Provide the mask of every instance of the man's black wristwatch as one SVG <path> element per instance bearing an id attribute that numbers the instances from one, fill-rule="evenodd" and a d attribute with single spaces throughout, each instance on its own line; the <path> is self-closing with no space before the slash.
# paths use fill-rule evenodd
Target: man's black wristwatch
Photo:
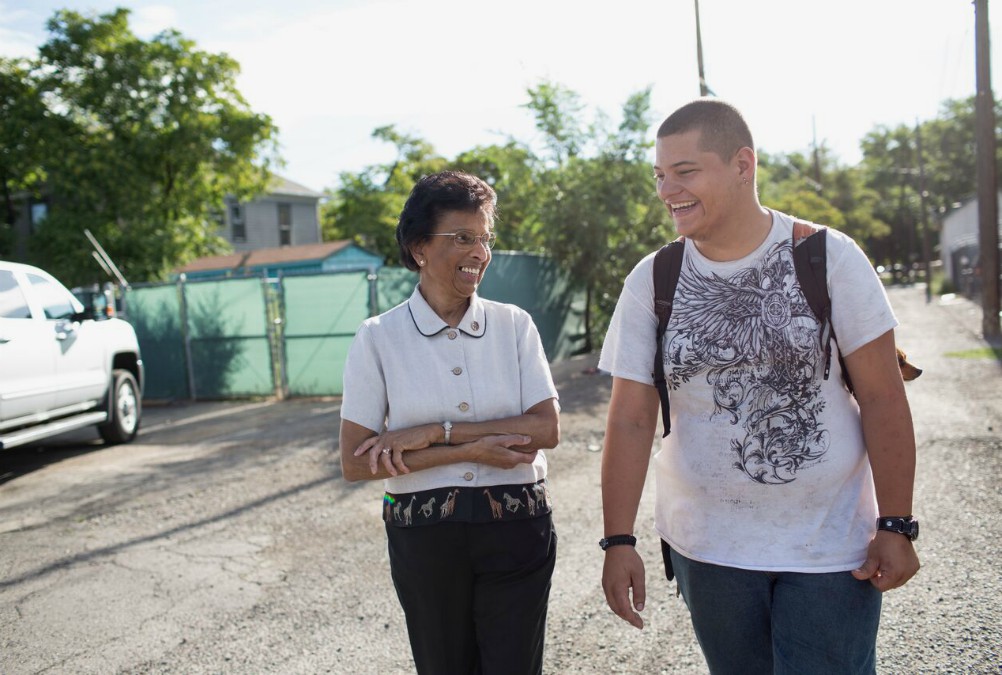
<path id="1" fill-rule="evenodd" d="M 911 541 L 915 541 L 919 535 L 919 522 L 911 516 L 903 517 L 881 517 L 877 519 L 877 529 L 880 530 L 894 532 L 905 536 Z"/>
<path id="2" fill-rule="evenodd" d="M 629 535 L 615 535 L 603 538 L 599 542 L 600 547 L 604 551 L 611 547 L 621 545 L 626 545 L 635 546 L 637 541 L 636 537 Z"/>

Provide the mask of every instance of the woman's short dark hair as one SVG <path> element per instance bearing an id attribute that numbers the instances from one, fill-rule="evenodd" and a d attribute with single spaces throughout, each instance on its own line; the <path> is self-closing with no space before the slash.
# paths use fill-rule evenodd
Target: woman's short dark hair
<path id="1" fill-rule="evenodd" d="M 428 238 L 441 214 L 447 211 L 483 212 L 492 228 L 496 210 L 496 194 L 492 187 L 478 177 L 460 171 L 445 171 L 422 177 L 414 186 L 401 212 L 396 230 L 396 236 L 402 265 L 415 272 L 419 268 L 411 253 L 410 248 Z"/>
<path id="2" fill-rule="evenodd" d="M 658 138 L 699 130 L 701 133 L 699 146 L 701 150 L 715 153 L 725 162 L 730 161 L 743 146 L 755 150 L 751 132 L 741 113 L 732 105 L 719 99 L 711 98 L 701 98 L 682 106 L 669 116 L 661 125 L 657 133 Z"/>

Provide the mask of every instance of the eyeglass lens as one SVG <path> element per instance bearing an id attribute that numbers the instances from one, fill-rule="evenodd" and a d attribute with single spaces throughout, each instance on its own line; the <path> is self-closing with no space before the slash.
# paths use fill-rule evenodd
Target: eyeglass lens
<path id="1" fill-rule="evenodd" d="M 472 232 L 466 231 L 460 231 L 453 234 L 453 238 L 456 245 L 463 248 L 468 248 L 474 246 L 478 241 L 483 243 L 488 248 L 492 248 L 496 241 L 496 235 L 492 232 L 481 235 L 477 235 Z"/>

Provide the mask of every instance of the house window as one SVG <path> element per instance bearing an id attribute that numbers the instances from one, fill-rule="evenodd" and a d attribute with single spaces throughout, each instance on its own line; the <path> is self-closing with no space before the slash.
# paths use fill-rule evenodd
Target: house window
<path id="1" fill-rule="evenodd" d="M 230 205 L 230 220 L 232 228 L 232 241 L 235 243 L 241 243 L 246 242 L 246 227 L 243 215 L 243 209 L 239 204 L 235 203 Z"/>
<path id="2" fill-rule="evenodd" d="M 279 203 L 278 209 L 279 245 L 284 246 L 292 245 L 292 217 L 291 204 L 285 203 Z"/>
<path id="3" fill-rule="evenodd" d="M 30 227 L 32 232 L 37 231 L 37 227 L 44 221 L 48 213 L 48 204 L 44 201 L 32 201 L 30 207 Z"/>

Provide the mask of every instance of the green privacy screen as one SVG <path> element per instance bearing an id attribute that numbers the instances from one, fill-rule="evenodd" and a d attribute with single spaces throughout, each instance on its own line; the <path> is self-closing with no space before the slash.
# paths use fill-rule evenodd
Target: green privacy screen
<path id="1" fill-rule="evenodd" d="M 402 267 L 384 267 L 379 270 L 377 289 L 377 305 L 375 314 L 380 314 L 407 300 L 411 295 L 418 280 L 418 274 Z"/>
<path id="2" fill-rule="evenodd" d="M 273 395 L 275 391 L 271 353 L 267 324 L 264 281 L 256 278 L 187 283 L 185 295 L 194 387 L 193 398 L 204 399 Z"/>
<path id="3" fill-rule="evenodd" d="M 584 293 L 570 284 L 566 275 L 553 260 L 541 255 L 517 252 L 495 251 L 478 293 L 484 298 L 516 305 L 530 313 L 540 333 L 545 351 L 551 362 L 567 358 L 581 349 L 584 342 Z M 385 267 L 379 270 L 377 288 L 377 313 L 382 313 L 408 299 L 418 279 L 417 274 L 403 268 Z"/>
<path id="4" fill-rule="evenodd" d="M 288 392 L 292 396 L 338 395 L 342 393 L 343 366 L 348 349 L 358 327 L 370 314 L 370 283 L 365 272 L 284 277 L 282 282 L 285 310 L 283 329 L 285 364 Z"/>
<path id="5" fill-rule="evenodd" d="M 584 293 L 574 288 L 553 260 L 540 255 L 513 252 L 497 251 L 494 255 L 479 289 L 480 295 L 485 298 L 519 306 L 530 314 L 539 331 L 548 360 L 552 362 L 564 359 L 575 353 L 582 347 L 584 339 Z"/>
<path id="6" fill-rule="evenodd" d="M 172 284 L 152 287 L 132 287 L 126 294 L 126 318 L 135 328 L 144 362 L 145 372 L 144 396 L 153 399 L 182 399 L 191 397 L 187 384 L 187 366 L 184 351 L 184 340 L 181 316 L 180 290 L 178 286 Z"/>
<path id="7" fill-rule="evenodd" d="M 136 325 L 147 373 L 146 397 L 154 399 L 214 399 L 267 396 L 282 392 L 292 396 L 328 396 L 341 394 L 344 359 L 358 326 L 368 317 L 386 311 L 408 299 L 417 281 L 417 274 L 402 268 L 383 267 L 376 277 L 359 271 L 283 277 L 279 279 L 237 278 L 132 288 L 127 293 L 128 318 Z M 584 294 L 570 285 L 553 261 L 543 256 L 522 253 L 496 252 L 479 291 L 484 298 L 518 305 L 530 313 L 538 328 L 549 360 L 558 362 L 582 348 Z"/>

